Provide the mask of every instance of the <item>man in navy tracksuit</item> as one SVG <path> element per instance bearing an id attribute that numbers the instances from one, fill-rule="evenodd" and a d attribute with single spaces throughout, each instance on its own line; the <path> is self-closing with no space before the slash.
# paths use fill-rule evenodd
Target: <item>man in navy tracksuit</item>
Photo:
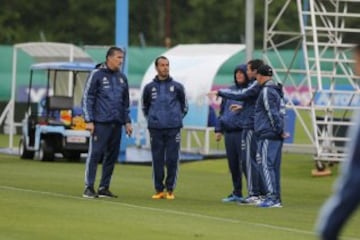
<path id="1" fill-rule="evenodd" d="M 155 66 L 157 71 L 157 75 L 153 81 L 145 86 L 142 97 L 143 111 L 148 123 L 148 128 L 150 133 L 153 164 L 153 171 L 154 185 L 156 192 L 152 197 L 154 199 L 161 199 L 165 198 L 171 200 L 175 198 L 174 193 L 177 180 L 179 155 L 181 140 L 180 130 L 183 125 L 182 121 L 187 112 L 188 108 L 184 89 L 183 85 L 172 79 L 169 74 L 169 62 L 166 57 L 162 56 L 155 59 Z M 164 169 L 166 165 L 167 173 L 166 179 Z M 167 193 L 163 192 L 166 188 Z"/>
<path id="2" fill-rule="evenodd" d="M 337 182 L 336 191 L 323 207 L 320 214 L 317 225 L 317 230 L 321 240 L 338 240 L 340 232 L 350 217 L 358 207 L 360 203 L 360 158 L 360 127 L 359 123 L 360 119 L 360 114 L 359 111 L 354 119 L 355 126 L 352 127 L 349 132 L 349 136 L 351 140 L 348 146 L 349 147 L 348 156 L 342 167 L 342 174 Z M 358 76 L 360 76 L 360 44 L 355 49 L 354 55 L 356 63 L 355 67 L 355 71 Z"/>
<path id="3" fill-rule="evenodd" d="M 242 172 L 246 175 L 246 163 L 242 153 L 242 131 L 246 124 L 246 115 L 244 115 L 244 111 L 238 110 L 242 108 L 243 102 L 223 98 L 221 104 L 218 124 L 215 129 L 217 142 L 221 140 L 222 134 L 224 134 L 226 154 L 231 175 L 233 187 L 233 192 L 221 201 L 226 202 L 239 202 L 243 200 L 242 189 Z M 243 91 L 248 85 L 249 80 L 246 72 L 247 68 L 246 64 L 243 64 L 236 67 L 234 71 L 234 85 L 228 88 L 231 91 Z"/>
<path id="4" fill-rule="evenodd" d="M 117 47 L 112 47 L 107 51 L 105 64 L 99 66 L 89 74 L 85 87 L 82 102 L 83 111 L 87 129 L 91 132 L 91 136 L 88 155 L 86 162 L 85 181 L 85 190 L 82 196 L 87 198 L 104 197 L 116 197 L 116 195 L 112 194 L 109 189 L 111 179 L 115 164 L 119 154 L 122 126 L 125 125 L 127 134 L 131 135 L 132 131 L 131 122 L 129 115 L 129 91 L 127 78 L 120 70 L 124 57 L 123 50 Z M 102 159 L 103 161 L 102 176 L 97 194 L 94 189 L 94 184 L 96 176 L 97 166 Z"/>
<path id="5" fill-rule="evenodd" d="M 247 204 L 258 204 L 260 201 L 260 197 L 266 193 L 260 178 L 260 167 L 256 160 L 257 144 L 256 137 L 254 133 L 254 126 L 255 104 L 261 89 L 260 85 L 256 82 L 256 76 L 258 68 L 264 64 L 262 60 L 258 59 L 255 59 L 248 62 L 247 67 L 247 74 L 251 80 L 248 83 L 246 89 L 239 90 L 225 89 L 220 89 L 217 93 L 217 95 L 223 98 L 243 101 L 241 112 L 241 119 L 242 133 L 241 142 L 243 159 L 246 163 L 247 184 L 248 192 L 248 197 L 243 199 L 240 203 Z"/>
<path id="6" fill-rule="evenodd" d="M 262 168 L 261 175 L 266 188 L 266 199 L 257 205 L 259 207 L 269 208 L 270 207 L 282 207 L 281 202 L 280 169 L 282 154 L 283 139 L 287 137 L 287 135 L 284 131 L 284 126 L 285 104 L 283 98 L 282 86 L 276 83 L 271 79 L 273 74 L 272 68 L 267 65 L 263 65 L 258 69 L 257 76 L 257 80 L 261 87 L 261 91 L 256 102 L 255 111 L 254 129 L 258 140 L 257 160 L 261 165 Z"/>

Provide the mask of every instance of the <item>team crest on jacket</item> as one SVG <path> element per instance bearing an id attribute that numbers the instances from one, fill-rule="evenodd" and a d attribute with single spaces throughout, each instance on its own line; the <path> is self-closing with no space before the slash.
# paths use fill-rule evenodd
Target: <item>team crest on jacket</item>
<path id="1" fill-rule="evenodd" d="M 119 81 L 122 85 L 124 82 L 123 78 L 121 77 L 120 76 Z"/>
<path id="2" fill-rule="evenodd" d="M 103 77 L 102 82 L 103 87 L 106 88 L 110 88 L 109 81 L 107 78 L 108 77 Z"/>
<path id="3" fill-rule="evenodd" d="M 151 95 L 152 99 L 156 99 L 157 97 L 157 91 L 156 87 L 152 87 L 151 91 Z"/>
<path id="4" fill-rule="evenodd" d="M 174 92 L 174 86 L 170 86 L 170 90 L 169 88 L 170 92 Z"/>

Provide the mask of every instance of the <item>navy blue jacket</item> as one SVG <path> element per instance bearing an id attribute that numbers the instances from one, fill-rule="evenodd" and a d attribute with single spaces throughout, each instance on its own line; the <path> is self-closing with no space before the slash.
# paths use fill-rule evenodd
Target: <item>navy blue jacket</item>
<path id="1" fill-rule="evenodd" d="M 254 128 L 256 136 L 262 139 L 270 139 L 279 140 L 283 139 L 281 135 L 284 133 L 284 118 L 286 109 L 285 108 L 285 104 L 283 96 L 282 86 L 273 82 L 273 80 L 269 80 L 262 85 L 262 88 L 256 103 L 255 112 L 255 117 Z"/>
<path id="2" fill-rule="evenodd" d="M 115 123 L 115 122 L 123 124 L 131 122 L 129 115 L 129 91 L 128 82 L 126 76 L 119 71 L 112 71 L 105 65 L 102 66 L 94 70 L 90 73 L 85 86 L 82 101 L 82 106 L 84 117 L 86 122 L 111 123 Z"/>
<path id="3" fill-rule="evenodd" d="M 254 127 L 255 106 L 256 102 L 257 99 L 261 89 L 261 87 L 254 78 L 253 80 L 252 80 L 248 83 L 247 88 L 243 89 L 238 89 L 234 90 L 230 89 L 220 89 L 218 92 L 218 96 L 222 97 L 223 98 L 235 100 L 244 102 L 242 103 L 243 107 L 241 111 L 242 115 L 241 116 L 241 127 L 244 129 L 253 129 Z"/>
<path id="4" fill-rule="evenodd" d="M 186 114 L 188 110 L 188 107 L 186 99 L 185 92 L 183 85 L 178 82 L 174 81 L 171 77 L 165 80 L 160 80 L 156 77 L 154 80 L 146 85 L 143 91 L 142 100 L 142 109 L 144 114 L 147 119 L 149 129 L 163 129 L 182 128 L 183 124 L 183 119 Z"/>
<path id="5" fill-rule="evenodd" d="M 242 121 L 243 115 L 242 110 L 236 111 L 231 111 L 230 107 L 232 104 L 243 105 L 243 102 L 233 100 L 224 98 L 222 98 L 219 114 L 218 122 L 215 128 L 215 132 L 223 132 L 240 131 L 242 128 Z M 235 85 L 230 87 L 227 89 L 234 91 L 240 91 L 244 89 L 244 87 L 237 85 Z"/>
<path id="6" fill-rule="evenodd" d="M 235 100 L 230 98 L 226 98 L 223 94 L 222 97 L 222 101 L 220 106 L 219 119 L 218 123 L 215 129 L 215 132 L 224 132 L 237 131 L 243 129 L 245 125 L 244 124 L 247 118 L 246 113 L 248 112 L 244 112 L 243 109 L 234 112 L 230 110 L 230 105 L 235 104 L 240 105 L 244 107 L 245 102 Z M 235 93 L 240 94 L 238 93 L 243 93 L 247 89 L 249 81 L 246 71 L 246 64 L 238 65 L 234 70 L 234 85 L 226 89 L 223 89 L 224 92 Z M 246 79 L 244 84 L 239 84 L 236 80 L 236 72 L 241 71 L 244 75 Z M 223 90 L 218 90 L 221 91 Z"/>
<path id="7" fill-rule="evenodd" d="M 319 234 L 322 240 L 337 240 L 342 229 L 351 216 L 356 210 L 360 203 L 360 193 L 359 189 L 360 183 L 360 147 L 360 124 L 355 124 L 348 132 L 348 137 L 352 140 L 347 144 L 348 151 L 348 155 L 344 161 L 341 171 L 341 175 L 338 180 L 336 186 L 336 191 L 323 207 L 320 215 L 318 219 L 317 228 Z M 359 123 L 360 119 L 360 112 L 357 112 L 357 117 L 352 120 L 354 123 Z"/>

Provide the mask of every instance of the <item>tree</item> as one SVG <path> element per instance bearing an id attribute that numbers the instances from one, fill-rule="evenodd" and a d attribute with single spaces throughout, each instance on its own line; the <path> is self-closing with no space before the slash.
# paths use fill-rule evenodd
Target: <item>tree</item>
<path id="1" fill-rule="evenodd" d="M 108 45 L 114 43 L 115 33 L 115 0 L 100 1 L 96 0 L 34 0 L 30 1 L 18 0 L 1 0 L 0 17 L 0 44 L 11 44 L 22 42 L 42 40 L 68 42 L 82 45 L 83 44 Z M 164 46 L 166 30 L 165 18 L 168 13 L 166 9 L 166 2 L 171 2 L 170 14 L 171 22 L 171 37 L 173 45 L 180 43 L 209 43 L 213 42 L 224 43 L 239 43 L 244 42 L 245 19 L 245 1 L 233 0 L 220 1 L 216 0 L 155 0 L 151 1 L 139 0 L 129 0 L 130 7 L 129 11 L 130 21 L 130 45 L 141 45 L 141 39 L 145 39 L 147 45 Z M 261 49 L 263 40 L 264 8 L 264 0 L 255 0 L 255 46 Z M 298 28 L 298 18 L 296 1 L 292 1 L 285 18 L 280 24 L 282 30 L 293 30 Z M 270 24 L 286 0 L 272 1 L 272 6 L 269 18 Z M 360 12 L 359 4 L 350 3 L 349 12 Z M 360 22 L 353 22 L 349 25 L 358 26 Z"/>
<path id="2" fill-rule="evenodd" d="M 89 44 L 112 44 L 114 41 L 115 9 L 115 1 L 105 1 L 101 2 L 94 0 L 65 0 L 61 1 L 53 0 L 46 1 L 38 0 L 27 1 L 17 0 L 2 0 L 0 11 L 0 43 L 11 44 L 20 42 L 45 40 L 50 41 L 60 41 L 78 44 L 84 43 Z"/>

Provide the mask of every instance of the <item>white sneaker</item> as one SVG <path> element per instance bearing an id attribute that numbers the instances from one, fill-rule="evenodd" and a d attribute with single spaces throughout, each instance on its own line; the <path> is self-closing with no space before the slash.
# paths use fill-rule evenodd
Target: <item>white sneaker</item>
<path id="1" fill-rule="evenodd" d="M 257 205 L 262 202 L 262 199 L 260 197 L 256 196 L 248 196 L 248 197 L 244 199 L 244 200 L 239 203 L 241 205 Z"/>

